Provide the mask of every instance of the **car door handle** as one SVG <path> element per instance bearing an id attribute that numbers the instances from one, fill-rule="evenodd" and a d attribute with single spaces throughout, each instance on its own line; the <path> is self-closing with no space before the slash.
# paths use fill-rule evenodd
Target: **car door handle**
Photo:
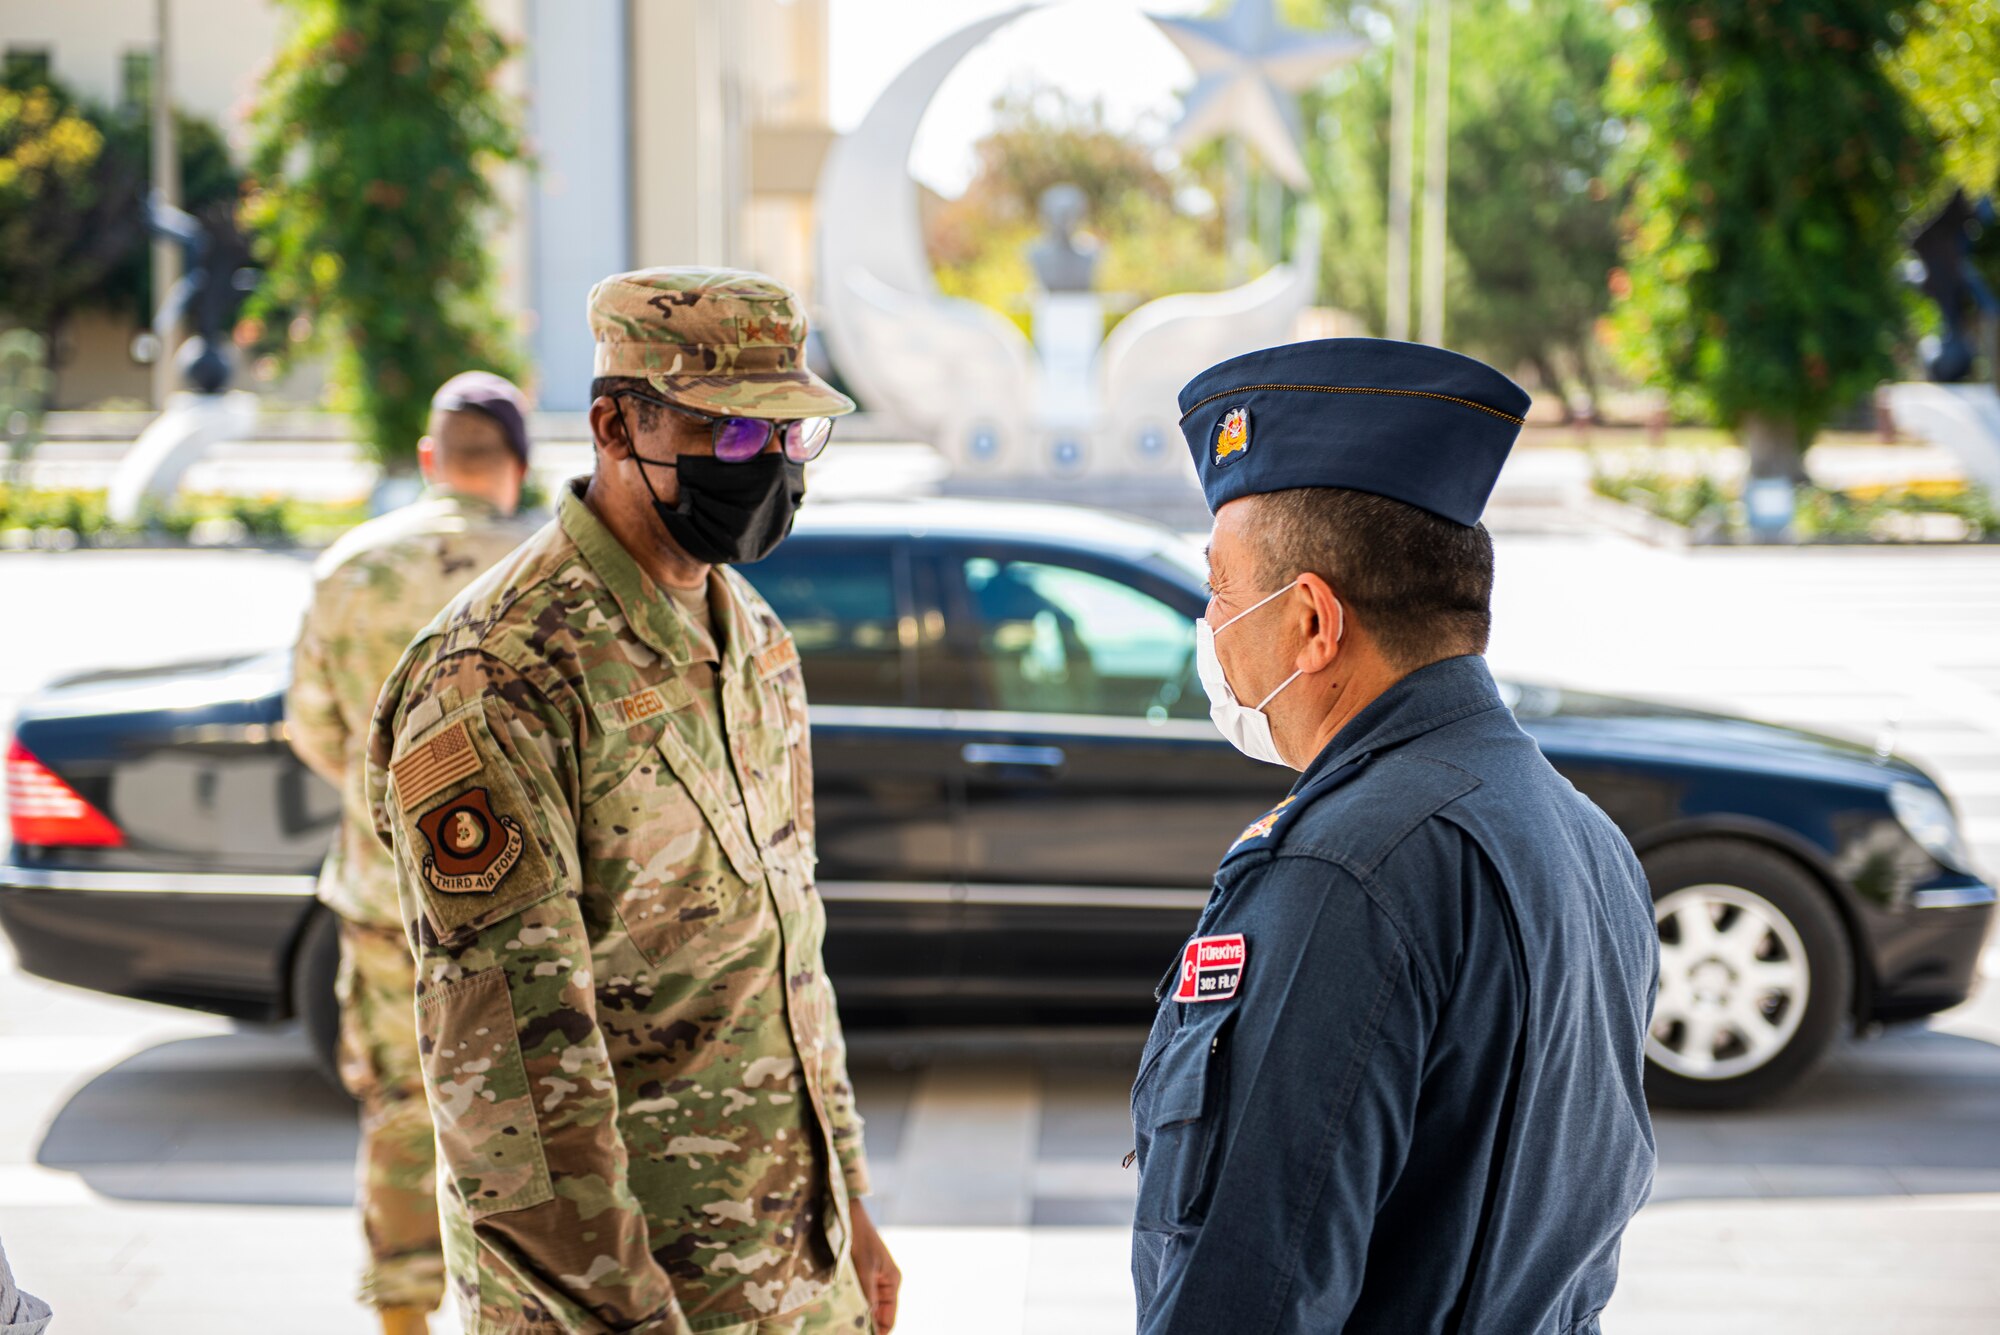
<path id="1" fill-rule="evenodd" d="M 962 748 L 961 757 L 970 765 L 1027 767 L 1054 770 L 1065 764 L 1065 753 L 1061 748 L 1050 746 L 1034 746 L 976 743 L 968 743 Z"/>

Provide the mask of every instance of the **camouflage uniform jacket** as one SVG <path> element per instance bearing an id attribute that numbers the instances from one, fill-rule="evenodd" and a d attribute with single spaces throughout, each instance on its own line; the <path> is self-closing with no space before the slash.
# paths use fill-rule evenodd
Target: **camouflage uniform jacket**
<path id="1" fill-rule="evenodd" d="M 724 728 L 684 680 L 707 636 L 644 573 L 571 489 L 555 521 L 453 603 L 412 647 L 381 694 L 370 758 L 379 829 L 395 848 L 404 908 L 417 956 L 424 1077 L 438 1126 L 448 1268 L 477 1331 L 729 1331 L 806 1307 L 831 1283 L 848 1243 L 848 1199 L 868 1189 L 861 1137 L 832 990 L 821 964 L 824 912 L 815 888 L 811 766 L 803 678 L 792 637 L 742 577 L 718 567 L 710 578 Z"/>
<path id="2" fill-rule="evenodd" d="M 485 500 L 442 489 L 353 529 L 325 551 L 315 568 L 315 591 L 302 625 L 286 700 L 287 733 L 293 749 L 313 769 L 338 787 L 342 802 L 341 826 L 319 882 L 319 898 L 350 920 L 383 927 L 400 925 L 393 860 L 376 838 L 365 785 L 365 762 L 370 723 L 380 688 L 411 641 L 453 596 L 527 537 L 536 525 L 515 516 L 505 516 Z"/>

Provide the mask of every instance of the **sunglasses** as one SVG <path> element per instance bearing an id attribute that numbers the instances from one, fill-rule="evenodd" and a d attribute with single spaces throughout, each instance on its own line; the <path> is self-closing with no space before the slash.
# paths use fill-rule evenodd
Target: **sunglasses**
<path id="1" fill-rule="evenodd" d="M 745 462 L 763 453 L 775 435 L 779 436 L 784 457 L 794 462 L 803 463 L 813 460 L 823 452 L 832 434 L 833 420 L 827 416 L 779 421 L 761 418 L 719 417 L 694 411 L 663 399 L 628 390 L 620 393 L 619 397 L 628 397 L 665 409 L 683 417 L 709 425 L 715 458 L 726 463 Z"/>

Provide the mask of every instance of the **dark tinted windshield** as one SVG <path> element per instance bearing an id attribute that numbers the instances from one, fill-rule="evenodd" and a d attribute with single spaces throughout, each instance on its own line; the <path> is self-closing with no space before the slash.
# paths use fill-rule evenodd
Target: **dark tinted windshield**
<path id="1" fill-rule="evenodd" d="M 737 568 L 765 598 L 793 634 L 802 657 L 809 701 L 816 704 L 899 705 L 906 703 L 902 652 L 898 635 L 899 609 L 893 547 L 888 542 L 832 542 L 793 538 L 764 560 Z"/>
<path id="2" fill-rule="evenodd" d="M 1193 685 L 1193 622 L 1187 615 L 1107 567 L 1087 568 L 1050 553 L 1009 555 L 999 548 L 947 555 L 943 574 L 958 606 L 946 648 L 956 670 L 945 675 L 960 697 L 943 703 L 958 707 L 1129 718 L 1206 718 L 1206 701 Z"/>

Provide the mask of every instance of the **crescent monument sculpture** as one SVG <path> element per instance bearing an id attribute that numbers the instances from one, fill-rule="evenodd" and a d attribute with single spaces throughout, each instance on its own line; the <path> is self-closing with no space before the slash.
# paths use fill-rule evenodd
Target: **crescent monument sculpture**
<path id="1" fill-rule="evenodd" d="M 885 414 L 914 436 L 935 445 L 960 477 L 1168 476 L 1193 470 L 1178 442 L 1176 396 L 1181 385 L 1207 365 L 1237 353 L 1289 340 L 1316 287 L 1320 226 L 1315 208 L 1302 206 L 1291 256 L 1244 285 L 1221 292 L 1168 295 L 1143 305 L 1119 323 L 1085 367 L 1091 391 L 1089 410 L 1079 418 L 1069 395 L 1053 395 L 1038 351 L 1010 320 L 978 303 L 943 295 L 936 286 L 920 225 L 917 189 L 907 167 L 921 120 L 942 84 L 975 47 L 1037 6 L 1026 5 L 970 23 L 923 52 L 891 81 L 856 128 L 835 144 L 820 178 L 816 200 L 820 322 L 836 365 L 867 408 Z"/>

